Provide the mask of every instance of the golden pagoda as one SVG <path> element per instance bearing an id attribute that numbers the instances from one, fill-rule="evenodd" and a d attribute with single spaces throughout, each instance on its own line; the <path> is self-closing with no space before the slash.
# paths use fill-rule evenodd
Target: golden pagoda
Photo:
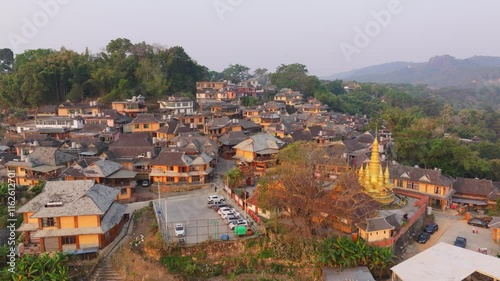
<path id="1" fill-rule="evenodd" d="M 378 138 L 376 136 L 372 146 L 372 151 L 369 163 L 364 168 L 362 164 L 358 174 L 360 184 L 365 187 L 365 192 L 373 198 L 383 204 L 391 204 L 394 200 L 394 194 L 392 188 L 393 186 L 389 178 L 388 165 L 384 172 L 379 159 L 379 149 Z"/>

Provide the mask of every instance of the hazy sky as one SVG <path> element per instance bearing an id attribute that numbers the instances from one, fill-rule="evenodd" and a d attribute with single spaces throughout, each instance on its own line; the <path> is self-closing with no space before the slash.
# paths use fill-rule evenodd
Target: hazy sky
<path id="1" fill-rule="evenodd" d="M 181 45 L 193 59 L 213 70 L 221 71 L 230 64 L 243 64 L 253 69 L 264 66 L 273 72 L 278 65 L 298 62 L 306 65 L 310 73 L 321 76 L 391 61 L 427 61 L 431 56 L 447 54 L 460 58 L 478 55 L 500 56 L 500 38 L 498 28 L 500 24 L 500 1 L 440 0 L 365 0 L 151 0 L 147 1 L 109 0 L 100 1 L 94 0 L 4 0 L 0 25 L 0 48 L 11 48 L 18 54 L 26 49 L 45 48 L 58 49 L 62 46 L 81 52 L 87 47 L 93 52 L 100 52 L 111 39 L 128 38 L 134 43 L 140 42 L 155 43 L 166 46 Z"/>

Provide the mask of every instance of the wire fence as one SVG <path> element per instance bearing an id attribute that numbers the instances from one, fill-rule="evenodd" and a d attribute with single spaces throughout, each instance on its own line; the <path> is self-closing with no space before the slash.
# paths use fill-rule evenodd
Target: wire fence
<path id="1" fill-rule="evenodd" d="M 169 241 L 179 241 L 179 239 L 183 239 L 186 244 L 195 244 L 203 242 L 209 240 L 221 240 L 223 235 L 227 235 L 228 239 L 231 240 L 238 238 L 234 233 L 234 232 L 220 217 L 215 219 L 205 219 L 185 221 L 169 222 L 167 224 L 167 231 L 171 240 Z M 176 225 L 181 223 L 184 228 L 183 234 L 180 233 L 183 231 L 176 231 Z"/>

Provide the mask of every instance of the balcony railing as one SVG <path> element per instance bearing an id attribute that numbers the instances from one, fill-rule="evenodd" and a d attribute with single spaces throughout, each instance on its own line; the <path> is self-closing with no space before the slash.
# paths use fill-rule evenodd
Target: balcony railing
<path id="1" fill-rule="evenodd" d="M 39 254 L 40 252 L 40 245 L 38 244 L 20 244 L 19 247 L 19 255 L 29 254 L 32 255 Z"/>
<path id="2" fill-rule="evenodd" d="M 276 156 L 272 155 L 273 156 L 258 156 L 254 158 L 254 162 L 263 162 L 272 161 L 276 161 Z"/>
<path id="3" fill-rule="evenodd" d="M 133 171 L 141 173 L 151 173 L 152 171 L 152 169 L 150 168 L 141 168 L 135 167 L 134 166 Z"/>
<path id="4" fill-rule="evenodd" d="M 126 112 L 147 112 L 147 108 L 124 108 L 123 111 Z"/>
<path id="5" fill-rule="evenodd" d="M 24 178 L 33 180 L 54 180 L 60 177 L 57 174 L 56 175 L 38 174 L 26 174 Z"/>

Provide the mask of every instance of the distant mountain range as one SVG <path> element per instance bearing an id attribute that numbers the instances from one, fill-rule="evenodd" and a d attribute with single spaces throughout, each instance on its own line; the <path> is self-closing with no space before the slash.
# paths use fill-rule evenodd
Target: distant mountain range
<path id="1" fill-rule="evenodd" d="M 432 88 L 455 87 L 474 87 L 477 83 L 492 82 L 499 82 L 500 74 L 500 57 L 476 56 L 465 59 L 457 59 L 449 55 L 434 56 L 427 62 L 416 63 L 412 62 L 394 62 L 377 65 L 324 77 L 321 79 L 328 80 L 333 80 L 337 79 L 348 80 L 355 80 L 361 82 L 392 83 L 400 83 L 425 84 Z"/>

